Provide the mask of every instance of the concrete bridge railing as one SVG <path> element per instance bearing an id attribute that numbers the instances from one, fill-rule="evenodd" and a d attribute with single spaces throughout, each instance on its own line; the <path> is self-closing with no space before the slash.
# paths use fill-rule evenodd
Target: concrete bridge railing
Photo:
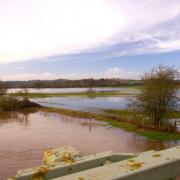
<path id="1" fill-rule="evenodd" d="M 27 180 L 39 177 L 43 179 L 66 180 L 107 180 L 111 179 L 115 180 L 164 180 L 173 179 L 180 175 L 180 146 L 160 151 L 149 151 L 137 154 L 130 154 L 116 153 L 108 152 L 100 154 L 87 156 L 82 156 L 77 151 L 73 155 L 73 151 L 64 151 L 65 149 L 62 152 L 62 148 L 49 150 L 45 152 L 45 156 L 46 164 L 39 167 L 19 171 L 14 178 L 18 180 Z"/>

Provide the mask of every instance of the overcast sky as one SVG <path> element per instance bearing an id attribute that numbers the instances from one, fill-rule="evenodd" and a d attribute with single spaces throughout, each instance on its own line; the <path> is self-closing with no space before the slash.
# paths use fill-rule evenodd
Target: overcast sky
<path id="1" fill-rule="evenodd" d="M 0 78 L 4 80 L 50 79 L 63 78 L 75 79 L 92 77 L 97 78 L 109 78 L 113 77 L 138 79 L 144 71 L 146 71 L 161 64 L 168 65 L 173 65 L 177 68 L 180 68 L 180 0 L 88 0 L 0 0 Z"/>

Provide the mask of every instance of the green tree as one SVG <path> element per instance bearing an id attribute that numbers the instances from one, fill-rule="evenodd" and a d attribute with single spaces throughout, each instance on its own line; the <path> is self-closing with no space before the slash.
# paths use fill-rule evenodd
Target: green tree
<path id="1" fill-rule="evenodd" d="M 161 124 L 162 120 L 168 118 L 169 114 L 172 112 L 177 110 L 178 102 L 177 92 L 178 88 L 177 86 L 180 75 L 179 71 L 172 67 L 160 66 L 156 69 L 154 69 L 150 72 L 143 75 L 144 86 L 141 92 L 137 98 L 137 100 L 134 104 L 134 108 L 136 108 L 146 115 L 149 119 L 153 121 L 155 125 L 160 124 Z"/>

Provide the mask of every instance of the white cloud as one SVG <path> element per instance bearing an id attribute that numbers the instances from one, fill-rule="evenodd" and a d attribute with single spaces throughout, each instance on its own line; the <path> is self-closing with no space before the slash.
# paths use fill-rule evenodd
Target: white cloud
<path id="1" fill-rule="evenodd" d="M 9 75 L 3 76 L 3 75 L 1 76 L 2 80 L 50 80 L 57 79 L 60 77 L 57 75 L 55 75 L 51 73 L 47 72 L 45 73 L 25 73 L 19 74 Z"/>
<path id="2" fill-rule="evenodd" d="M 132 71 L 127 71 L 123 69 L 116 67 L 112 68 L 111 68 L 106 71 L 102 73 L 94 74 L 87 73 L 85 74 L 81 73 L 63 74 L 55 74 L 48 72 L 36 74 L 37 73 L 27 74 L 21 74 L 1 76 L 2 80 L 46 80 L 63 79 L 75 79 L 92 78 L 98 79 L 103 78 L 110 78 L 129 79 L 140 79 L 141 75 L 141 73 L 140 72 Z"/>
<path id="3" fill-rule="evenodd" d="M 31 58 L 44 56 L 59 53 L 69 53 L 86 49 L 96 46 L 119 31 L 122 27 L 124 22 L 123 18 L 117 10 L 103 0 L 98 1 L 96 0 L 60 0 L 32 0 L 30 1 L 18 0 L 13 1 L 1 2 L 0 11 L 0 26 L 1 24 L 0 32 L 0 53 L 1 63 L 9 62 Z"/>
<path id="4" fill-rule="evenodd" d="M 5 63 L 22 61 L 37 57 L 42 57 L 55 54 L 65 54 L 84 51 L 86 50 L 116 43 L 127 45 L 127 50 L 120 50 L 109 55 L 113 56 L 137 54 L 152 52 L 158 52 L 171 51 L 180 49 L 179 43 L 180 39 L 179 21 L 177 19 L 176 26 L 167 24 L 172 20 L 180 15 L 180 0 L 148 0 L 150 1 L 140 0 L 136 1 L 132 0 L 63 0 L 30 0 L 7 0 L 0 2 L 0 63 Z M 142 42 L 142 46 L 137 46 L 135 45 L 129 49 L 128 45 L 135 42 Z M 168 25 L 164 28 L 160 27 L 164 23 Z"/>
<path id="5" fill-rule="evenodd" d="M 140 72 L 132 71 L 127 71 L 123 69 L 116 67 L 112 68 L 111 68 L 106 71 L 103 75 L 104 78 L 113 78 L 128 79 L 140 79 L 141 74 Z"/>

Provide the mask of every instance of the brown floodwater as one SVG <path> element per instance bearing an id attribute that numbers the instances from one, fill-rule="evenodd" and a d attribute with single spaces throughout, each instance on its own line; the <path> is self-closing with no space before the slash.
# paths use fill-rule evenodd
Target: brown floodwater
<path id="1" fill-rule="evenodd" d="M 161 142 L 157 141 L 151 141 L 136 135 L 134 133 L 126 132 L 122 130 L 108 126 L 106 123 L 93 120 L 69 117 L 54 113 L 49 113 L 41 111 L 32 112 L 0 114 L 0 179 L 4 180 L 4 179 L 15 174 L 17 170 L 32 167 L 41 164 L 42 160 L 43 151 L 47 148 L 62 146 L 73 146 L 75 147 L 85 154 L 93 154 L 111 150 L 115 152 L 140 152 L 152 149 L 157 149 L 155 150 L 163 149 L 180 144 L 180 141 Z"/>

